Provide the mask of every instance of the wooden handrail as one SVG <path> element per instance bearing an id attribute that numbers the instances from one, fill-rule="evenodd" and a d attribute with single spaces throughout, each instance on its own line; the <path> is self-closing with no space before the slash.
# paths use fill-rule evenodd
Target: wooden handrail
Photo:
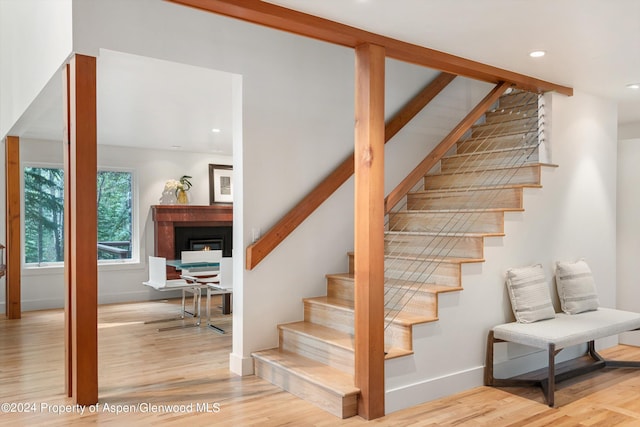
<path id="1" fill-rule="evenodd" d="M 505 91 L 511 85 L 506 82 L 501 82 L 478 104 L 425 158 L 385 199 L 385 214 L 389 212 L 416 184 L 432 167 L 436 165 L 445 154 L 471 127 Z"/>
<path id="2" fill-rule="evenodd" d="M 555 91 L 570 96 L 574 93 L 572 88 L 556 84 L 467 59 L 384 36 L 316 16 L 297 11 L 260 0 L 168 0 L 168 1 L 284 31 L 343 46 L 354 48 L 361 44 L 371 44 L 384 47 L 387 57 L 427 67 L 449 73 L 497 84 L 502 81 L 510 82 L 520 89 L 533 92 Z"/>
<path id="3" fill-rule="evenodd" d="M 332 172 L 267 232 L 259 239 L 246 249 L 246 268 L 251 270 L 275 248 L 319 206 L 345 182 L 354 174 L 354 155 L 353 153 Z M 428 84 L 397 113 L 385 126 L 385 144 L 457 76 L 445 73 L 440 73 L 435 79 Z"/>

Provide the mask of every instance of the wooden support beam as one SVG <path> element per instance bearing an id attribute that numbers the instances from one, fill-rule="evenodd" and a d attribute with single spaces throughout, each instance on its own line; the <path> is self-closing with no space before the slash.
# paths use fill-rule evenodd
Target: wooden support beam
<path id="1" fill-rule="evenodd" d="M 352 48 L 365 43 L 378 45 L 384 48 L 388 57 L 446 72 L 492 83 L 507 81 L 524 90 L 536 92 L 556 91 L 570 96 L 574 93 L 572 88 L 556 84 L 431 49 L 373 33 L 343 24 L 259 0 L 168 0 L 176 3 L 280 30 Z"/>
<path id="2" fill-rule="evenodd" d="M 69 133 L 68 154 L 65 154 L 65 184 L 68 188 L 68 202 L 65 206 L 65 214 L 69 221 L 69 234 L 65 236 L 65 257 L 65 273 L 67 293 L 70 297 L 68 315 L 70 327 L 68 340 L 71 349 L 70 368 L 71 395 L 77 404 L 92 405 L 98 402 L 97 293 L 97 190 L 96 186 L 97 170 L 97 124 L 96 101 L 96 58 L 82 55 L 76 55 L 70 60 L 68 89 Z"/>
<path id="3" fill-rule="evenodd" d="M 384 95 L 385 51 L 383 47 L 367 44 L 356 47 L 355 112 L 355 239 L 354 243 L 355 287 L 355 384 L 362 392 L 357 406 L 359 415 L 368 420 L 384 416 L 384 211 Z"/>
<path id="4" fill-rule="evenodd" d="M 254 268 L 274 249 L 345 182 L 354 174 L 354 155 L 353 153 L 347 158 L 280 220 L 257 241 L 246 248 L 246 268 L 250 270 Z M 393 117 L 388 122 L 385 127 L 385 143 L 390 140 L 408 123 L 457 76 L 441 72 L 435 79 L 428 84 Z"/>
<path id="5" fill-rule="evenodd" d="M 19 137 L 9 136 L 6 139 L 6 155 L 5 159 L 6 165 L 6 246 L 6 315 L 8 319 L 21 319 L 21 232 L 20 219 L 21 215 L 20 172 L 20 154 Z"/>

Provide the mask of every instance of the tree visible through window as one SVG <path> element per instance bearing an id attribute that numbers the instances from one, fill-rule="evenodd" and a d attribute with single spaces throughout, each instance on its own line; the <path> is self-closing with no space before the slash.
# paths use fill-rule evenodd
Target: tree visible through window
<path id="1" fill-rule="evenodd" d="M 63 178 L 63 170 L 58 168 L 24 167 L 25 197 L 25 263 L 42 263 L 63 262 L 64 251 Z M 97 178 L 98 260 L 117 259 L 130 259 L 132 246 L 132 176 L 131 172 L 111 171 L 99 171 Z"/>

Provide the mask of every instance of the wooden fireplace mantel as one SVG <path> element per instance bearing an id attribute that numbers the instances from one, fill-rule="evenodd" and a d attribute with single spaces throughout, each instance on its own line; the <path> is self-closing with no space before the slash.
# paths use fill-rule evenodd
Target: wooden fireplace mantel
<path id="1" fill-rule="evenodd" d="M 152 219 L 154 223 L 154 255 L 170 259 L 175 259 L 175 227 L 198 226 L 232 226 L 233 220 L 233 205 L 151 205 Z M 168 270 L 168 278 L 173 278 L 177 277 L 175 269 L 171 268 L 172 272 Z"/>

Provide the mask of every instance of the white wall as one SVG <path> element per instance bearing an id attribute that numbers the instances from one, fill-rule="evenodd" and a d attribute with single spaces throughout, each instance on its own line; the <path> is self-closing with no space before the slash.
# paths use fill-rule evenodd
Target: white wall
<path id="1" fill-rule="evenodd" d="M 71 53 L 72 49 L 72 0 L 32 0 L 8 1 L 2 0 L 0 4 L 0 77 L 0 139 L 4 138 L 12 127 Z"/>
<path id="2" fill-rule="evenodd" d="M 616 307 L 616 104 L 577 91 L 573 97 L 552 94 L 547 102 L 547 119 L 551 120 L 552 161 L 560 167 L 543 170 L 542 179 L 543 189 L 525 189 L 524 213 L 506 213 L 505 229 L 506 237 L 486 238 L 485 263 L 463 265 L 463 292 L 440 295 L 439 321 L 414 328 L 414 355 L 409 360 L 395 359 L 386 363 L 387 412 L 481 385 L 487 334 L 491 327 L 511 320 L 510 304 L 506 292 L 504 275 L 507 268 L 542 263 L 551 282 L 554 263 L 559 260 L 573 260 L 583 256 L 592 268 L 602 306 Z M 501 344 L 497 348 L 497 376 L 544 366 L 547 355 L 539 352 L 526 356 L 534 350 L 521 346 Z M 559 357 L 566 358 L 580 350 L 576 348 L 562 352 Z M 615 339 L 599 343 L 604 346 L 615 344 Z M 552 292 L 559 312 L 554 286 Z"/>
<path id="3" fill-rule="evenodd" d="M 621 140 L 633 139 L 640 138 L 640 122 L 632 122 L 630 123 L 626 123 L 619 126 L 618 131 L 618 139 Z"/>
<path id="4" fill-rule="evenodd" d="M 193 177 L 192 181 L 194 185 L 189 192 L 190 204 L 209 205 L 208 163 L 230 164 L 232 159 L 227 156 L 176 151 L 148 150 L 99 145 L 98 156 L 98 168 L 119 168 L 134 172 L 134 191 L 137 195 L 136 202 L 137 220 L 134 225 L 134 232 L 140 236 L 140 246 L 137 260 L 120 264 L 99 265 L 98 298 L 100 304 L 107 303 L 166 298 L 168 294 L 155 292 L 140 283 L 148 278 L 147 256 L 153 253 L 154 241 L 150 205 L 159 204 L 165 182 L 170 179 L 176 179 L 185 174 Z M 63 291 L 64 287 L 62 266 L 55 267 L 43 267 L 23 268 L 22 277 L 22 302 L 23 310 L 29 310 L 64 307 Z M 62 142 L 23 139 L 21 143 L 21 164 L 62 165 Z M 4 293 L 0 297 L 0 307 L 5 306 Z"/>
<path id="5" fill-rule="evenodd" d="M 638 195 L 638 187 L 640 183 L 640 170 L 637 163 L 640 158 L 640 123 L 625 124 L 619 128 L 618 156 L 617 191 L 617 250 L 618 256 L 617 269 L 618 275 L 617 279 L 618 289 L 617 299 L 619 309 L 640 312 L 640 289 L 638 282 L 637 265 L 640 258 L 640 225 L 638 221 L 640 214 L 640 199 Z M 620 341 L 625 344 L 640 345 L 640 336 L 636 333 L 622 334 Z"/>

